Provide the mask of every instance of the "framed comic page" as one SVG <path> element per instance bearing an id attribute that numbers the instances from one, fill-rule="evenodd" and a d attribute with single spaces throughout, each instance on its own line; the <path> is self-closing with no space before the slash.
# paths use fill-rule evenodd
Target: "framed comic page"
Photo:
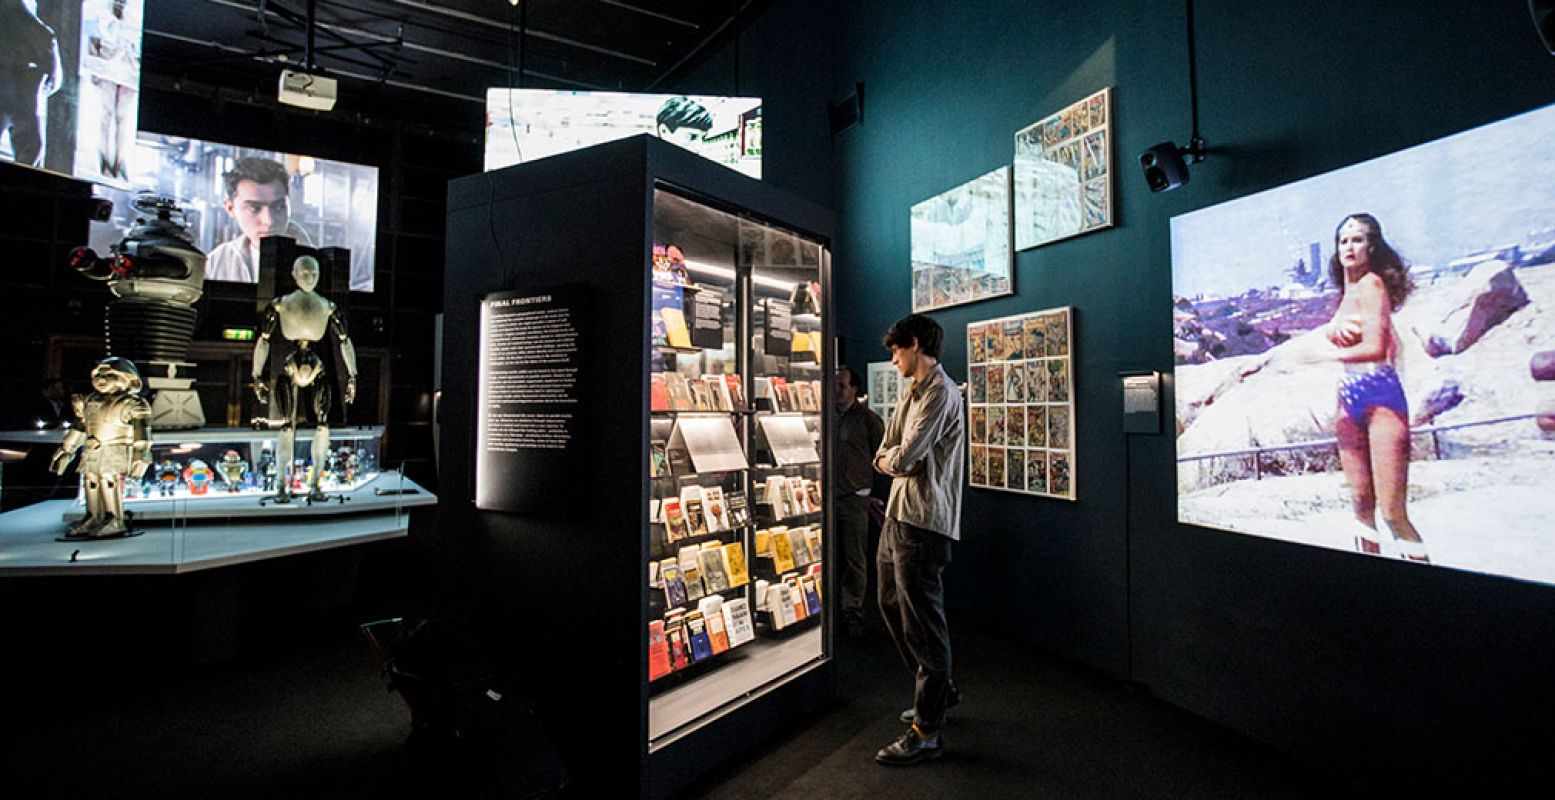
<path id="1" fill-rule="evenodd" d="M 1007 165 L 911 207 L 910 238 L 913 284 L 913 311 L 924 312 L 1013 293 L 1013 257 L 1010 234 L 1010 169 Z"/>
<path id="2" fill-rule="evenodd" d="M 968 481 L 972 487 L 1010 491 L 1068 500 L 1076 500 L 1075 475 L 1072 307 L 1062 307 L 968 324 L 967 330 L 969 423 L 968 448 Z"/>
<path id="3" fill-rule="evenodd" d="M 1027 249 L 1113 225 L 1112 125 L 1111 88 L 1104 89 L 1015 133 L 1014 140 L 1013 180 L 1014 192 L 1014 234 L 1016 250 Z"/>
<path id="4" fill-rule="evenodd" d="M 897 406 L 906 395 L 912 384 L 912 378 L 903 377 L 890 361 L 883 362 L 871 362 L 867 364 L 867 392 L 868 406 L 887 423 L 894 414 Z"/>

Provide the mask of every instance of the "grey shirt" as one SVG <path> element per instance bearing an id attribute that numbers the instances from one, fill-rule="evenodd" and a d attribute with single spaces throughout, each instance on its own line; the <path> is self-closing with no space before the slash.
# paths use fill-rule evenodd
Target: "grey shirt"
<path id="1" fill-rule="evenodd" d="M 945 535 L 953 540 L 959 540 L 959 523 L 964 466 L 963 447 L 965 432 L 962 397 L 958 388 L 940 365 L 936 365 L 934 372 L 914 384 L 892 417 L 877 455 L 891 473 L 905 473 L 907 477 L 893 477 L 885 515 L 901 522 Z"/>

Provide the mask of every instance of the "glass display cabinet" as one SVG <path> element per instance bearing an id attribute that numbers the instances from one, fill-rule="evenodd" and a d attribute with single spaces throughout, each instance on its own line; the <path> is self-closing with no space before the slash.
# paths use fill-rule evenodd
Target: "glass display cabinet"
<path id="1" fill-rule="evenodd" d="M 311 429 L 298 430 L 297 460 L 289 472 L 275 462 L 276 432 L 234 427 L 151 432 L 150 466 L 138 480 L 124 480 L 122 505 L 134 534 L 129 537 L 68 539 L 63 532 L 88 513 L 78 475 L 73 469 L 58 477 L 47 472 L 47 462 L 66 434 L 62 429 L 0 432 L 0 454 L 15 453 L 0 475 L 0 498 L 6 509 L 0 516 L 0 576 L 94 574 L 176 574 L 406 536 L 409 508 L 435 503 L 435 496 L 398 472 L 381 466 L 382 427 L 333 427 L 325 464 L 311 463 Z M 314 469 L 319 469 L 324 500 L 308 503 L 306 485 Z M 294 496 L 289 504 L 274 503 L 278 480 L 292 479 Z"/>
<path id="2" fill-rule="evenodd" d="M 820 708 L 832 698 L 828 467 L 833 355 L 828 303 L 830 215 L 822 209 L 656 139 L 640 136 L 454 181 L 450 188 L 444 332 L 444 429 L 474 431 L 474 436 L 443 436 L 443 547 L 462 558 L 471 600 L 491 629 L 514 631 L 509 649 L 559 701 L 538 703 L 584 792 L 664 797 Z M 635 757 L 637 774 L 577 767 Z M 531 659 L 535 642 L 560 658 Z"/>

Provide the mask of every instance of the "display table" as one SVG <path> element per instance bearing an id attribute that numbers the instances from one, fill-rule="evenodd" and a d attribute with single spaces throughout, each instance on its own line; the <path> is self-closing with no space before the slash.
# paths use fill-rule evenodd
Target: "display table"
<path id="1" fill-rule="evenodd" d="M 137 515 L 134 525 L 145 533 L 127 539 L 57 541 L 71 517 L 79 518 L 81 507 L 73 500 L 50 500 L 0 514 L 0 577 L 63 575 L 130 575 L 179 574 L 407 536 L 410 507 L 436 504 L 436 496 L 395 472 L 382 473 L 343 496 L 350 498 L 342 503 L 334 493 L 329 500 L 311 505 L 300 499 L 281 506 L 255 496 L 207 497 L 195 502 L 176 499 L 147 503 L 146 516 Z"/>

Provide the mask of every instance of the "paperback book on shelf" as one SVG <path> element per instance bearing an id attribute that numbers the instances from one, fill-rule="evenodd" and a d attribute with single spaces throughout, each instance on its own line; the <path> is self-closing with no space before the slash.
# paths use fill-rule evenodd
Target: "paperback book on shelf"
<path id="1" fill-rule="evenodd" d="M 727 502 L 731 528 L 742 528 L 752 522 L 750 510 L 745 492 L 741 490 L 734 490 L 727 493 Z"/>
<path id="2" fill-rule="evenodd" d="M 797 401 L 795 405 L 800 412 L 818 412 L 819 406 L 814 389 L 809 381 L 801 381 L 794 384 L 792 388 Z"/>
<path id="3" fill-rule="evenodd" d="M 692 394 L 694 411 L 712 411 L 717 410 L 713 404 L 713 400 L 709 392 L 707 385 L 701 381 L 692 381 L 688 383 Z"/>
<path id="4" fill-rule="evenodd" d="M 727 633 L 727 628 L 721 608 L 714 609 L 711 613 L 703 612 L 711 648 L 713 654 L 718 654 L 728 650 L 731 646 Z"/>
<path id="5" fill-rule="evenodd" d="M 705 514 L 702 487 L 695 485 L 683 486 L 680 493 L 681 506 L 686 518 L 687 528 L 689 535 L 695 537 L 705 535 L 709 533 Z"/>
<path id="6" fill-rule="evenodd" d="M 677 561 L 681 578 L 685 586 L 686 598 L 691 601 L 699 600 L 707 593 L 702 578 L 699 554 L 700 548 L 693 546 L 680 547 L 677 556 Z"/>
<path id="7" fill-rule="evenodd" d="M 666 619 L 666 637 L 670 658 L 671 670 L 683 669 L 691 664 L 691 658 L 682 621 L 678 617 L 673 621 Z"/>
<path id="8" fill-rule="evenodd" d="M 822 529 L 820 525 L 811 525 L 806 527 L 806 544 L 812 556 L 812 563 L 820 563 L 824 557 L 824 552 L 822 548 Z"/>
<path id="9" fill-rule="evenodd" d="M 670 410 L 669 398 L 667 386 L 664 376 L 659 373 L 653 373 L 650 379 L 651 411 L 665 411 Z"/>
<path id="10" fill-rule="evenodd" d="M 719 592 L 730 588 L 731 584 L 723 560 L 723 552 L 722 545 L 717 542 L 709 542 L 701 548 L 699 555 L 702 578 L 709 593 Z"/>
<path id="11" fill-rule="evenodd" d="M 727 631 L 730 639 L 731 646 L 737 646 L 753 640 L 755 636 L 754 627 L 748 602 L 745 598 L 741 597 L 725 602 L 722 607 Z"/>
<path id="12" fill-rule="evenodd" d="M 688 537 L 689 531 L 686 519 L 679 498 L 672 496 L 664 498 L 662 502 L 662 511 L 665 521 L 666 537 L 669 542 L 674 542 Z"/>
<path id="13" fill-rule="evenodd" d="M 650 682 L 671 673 L 671 668 L 669 648 L 663 620 L 655 620 L 649 623 L 648 665 Z"/>
<path id="14" fill-rule="evenodd" d="M 731 587 L 743 586 L 749 582 L 749 575 L 744 555 L 744 544 L 738 541 L 722 545 L 723 560 L 725 565 Z"/>
<path id="15" fill-rule="evenodd" d="M 780 533 L 774 530 L 770 538 L 770 544 L 774 565 L 774 570 L 779 573 L 790 571 L 796 568 L 795 555 L 792 545 L 792 541 L 786 529 Z"/>
<path id="16" fill-rule="evenodd" d="M 693 660 L 701 661 L 712 657 L 713 653 L 706 626 L 705 618 L 700 611 L 694 611 L 687 614 L 685 618 L 685 628 Z"/>
<path id="17" fill-rule="evenodd" d="M 781 412 L 787 412 L 795 410 L 793 405 L 786 378 L 780 377 L 772 377 L 770 381 L 775 410 Z"/>
<path id="18" fill-rule="evenodd" d="M 663 374 L 666 387 L 669 410 L 684 411 L 694 410 L 694 402 L 691 392 L 690 385 L 685 376 L 677 372 L 667 372 Z"/>
<path id="19" fill-rule="evenodd" d="M 786 481 L 783 476 L 770 475 L 762 486 L 763 494 L 763 502 L 771 507 L 771 516 L 778 521 L 789 516 L 790 502 Z"/>
<path id="20" fill-rule="evenodd" d="M 795 621 L 809 618 L 809 611 L 805 600 L 804 593 L 799 583 L 798 576 L 794 575 L 785 576 L 782 585 L 786 588 L 793 607 L 793 613 Z"/>
<path id="21" fill-rule="evenodd" d="M 730 517 L 729 508 L 722 488 L 718 486 L 704 487 L 704 512 L 710 532 L 728 531 L 734 527 Z"/>
<path id="22" fill-rule="evenodd" d="M 806 536 L 807 526 L 790 529 L 787 537 L 789 541 L 795 568 L 807 566 L 817 560 L 810 552 Z"/>
<path id="23" fill-rule="evenodd" d="M 692 344 L 682 308 L 666 307 L 659 311 L 666 335 L 668 345 L 675 348 L 690 349 Z"/>
<path id="24" fill-rule="evenodd" d="M 820 614 L 822 609 L 820 594 L 814 578 L 808 575 L 799 577 L 799 584 L 803 594 L 808 614 L 812 616 Z"/>
<path id="25" fill-rule="evenodd" d="M 713 400 L 716 410 L 729 411 L 735 410 L 726 380 L 723 375 L 708 374 L 703 376 L 702 380 Z"/>
<path id="26" fill-rule="evenodd" d="M 781 582 L 775 582 L 768 587 L 768 594 L 766 604 L 771 620 L 772 626 L 775 630 L 781 630 L 796 621 L 793 604 L 789 592 L 788 586 Z"/>
<path id="27" fill-rule="evenodd" d="M 670 472 L 666 442 L 659 440 L 651 440 L 650 445 L 650 477 L 657 477 L 669 476 Z"/>
<path id="28" fill-rule="evenodd" d="M 661 561 L 659 571 L 667 605 L 672 607 L 682 605 L 688 602 L 687 588 L 680 572 L 677 559 L 673 558 L 666 558 Z"/>
<path id="29" fill-rule="evenodd" d="M 731 373 L 723 375 L 732 410 L 739 411 L 746 410 L 746 403 L 740 375 Z"/>
<path id="30" fill-rule="evenodd" d="M 785 482 L 788 493 L 789 508 L 793 514 L 803 514 L 811 511 L 807 501 L 808 497 L 804 487 L 804 479 L 796 476 L 789 476 Z"/>

